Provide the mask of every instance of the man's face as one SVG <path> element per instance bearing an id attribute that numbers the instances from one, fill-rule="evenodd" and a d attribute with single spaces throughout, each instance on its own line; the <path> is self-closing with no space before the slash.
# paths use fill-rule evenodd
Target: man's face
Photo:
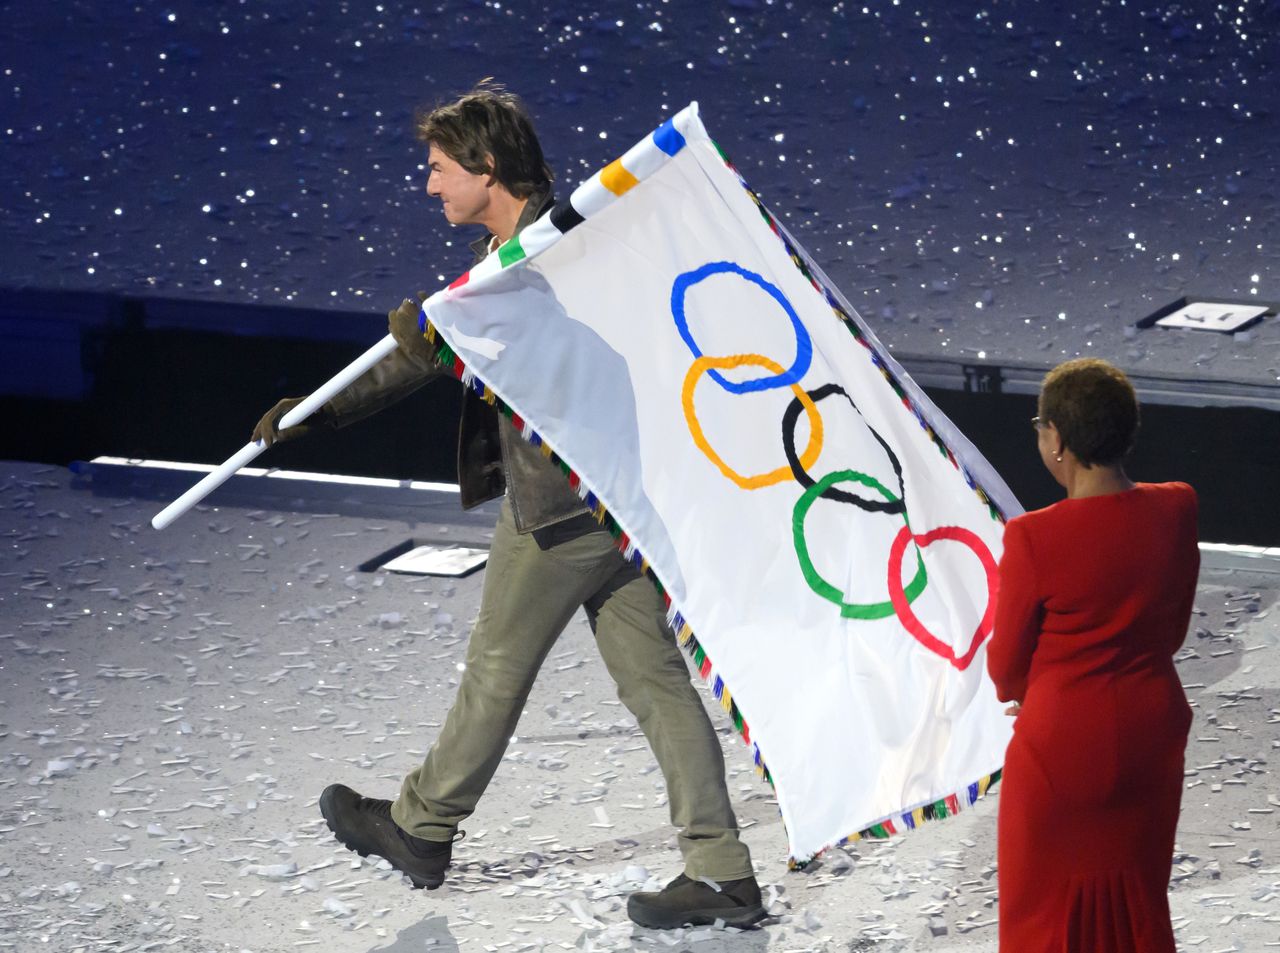
<path id="1" fill-rule="evenodd" d="M 427 195 L 441 199 L 444 213 L 449 222 L 456 225 L 481 223 L 489 204 L 490 194 L 488 184 L 491 180 L 491 175 L 471 173 L 435 145 L 431 143 L 428 155 L 429 177 L 427 183 Z"/>

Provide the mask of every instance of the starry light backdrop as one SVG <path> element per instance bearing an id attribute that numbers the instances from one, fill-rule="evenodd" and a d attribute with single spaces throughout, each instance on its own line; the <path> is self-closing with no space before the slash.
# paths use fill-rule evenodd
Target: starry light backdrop
<path id="1" fill-rule="evenodd" d="M 424 149 L 412 138 L 412 111 L 493 74 L 527 99 L 564 193 L 691 99 L 745 176 L 893 348 L 904 352 L 1050 364 L 1078 353 L 1097 353 L 1138 371 L 1172 370 L 1274 385 L 1280 377 L 1280 337 L 1272 326 L 1242 340 L 1194 334 L 1124 332 L 1132 322 L 1183 293 L 1277 299 L 1280 13 L 1279 2 L 933 2 L 817 3 L 755 0 L 600 3 L 153 2 L 129 3 L 16 1 L 5 5 L 0 232 L 0 284 L 383 312 L 414 289 L 432 289 L 467 267 L 466 234 L 453 231 L 424 193 Z"/>
<path id="2" fill-rule="evenodd" d="M 7 398 L 14 377 L 57 374 L 53 344 L 20 334 L 0 298 L 0 414 L 4 435 L 62 428 L 79 442 L 65 457 L 16 455 L 0 477 L 0 950 L 68 952 L 322 950 L 326 953 L 588 950 L 996 951 L 996 799 L 920 835 L 834 852 L 804 875 L 785 874 L 779 814 L 741 745 L 725 740 L 729 786 L 776 922 L 752 939 L 705 929 L 659 940 L 626 920 L 626 894 L 657 887 L 679 869 L 660 772 L 618 701 L 584 618 L 572 623 L 549 658 L 501 769 L 457 849 L 450 887 L 429 895 L 402 889 L 374 862 L 353 867 L 316 812 L 313 799 L 333 780 L 385 797 L 433 739 L 453 700 L 483 577 L 429 581 L 356 569 L 407 536 L 484 545 L 494 508 L 459 515 L 453 494 L 436 493 L 389 516 L 351 505 L 346 488 L 252 491 L 155 534 L 146 523 L 160 507 L 128 473 L 84 484 L 65 466 L 108 421 L 118 427 L 93 452 L 216 461 L 243 444 L 257 415 L 309 373 L 325 375 L 384 331 L 386 308 L 467 268 L 465 239 L 424 195 L 423 151 L 410 132 L 413 110 L 494 74 L 528 99 L 564 193 L 692 99 L 748 180 L 897 353 L 1046 366 L 1081 352 L 1102 355 L 1137 373 L 1242 382 L 1280 394 L 1280 320 L 1233 337 L 1154 329 L 1126 335 L 1135 320 L 1184 293 L 1280 300 L 1280 2 L 1273 0 L 826 1 L 682 0 L 397 3 L 374 0 L 0 0 L 0 296 L 9 288 L 90 291 L 198 302 L 196 332 L 108 326 L 120 371 L 99 370 L 79 401 Z M 1276 944 L 1280 575 L 1206 567 L 1178 674 L 1197 704 L 1170 896 L 1184 950 L 1258 950 Z M 1280 413 L 1193 427 L 1152 407 L 1139 445 L 1170 454 L 1138 478 L 1187 478 L 1200 489 L 1205 540 L 1279 545 Z M 392 459 L 428 445 L 416 423 L 460 390 L 441 385 L 316 445 L 337 466 Z M 1024 415 L 1006 429 L 993 410 L 1031 397 L 951 394 L 979 406 L 1008 461 L 1028 463 L 1026 505 L 1051 501 Z M 297 324 L 353 326 L 327 341 L 231 334 L 272 309 L 297 307 Z M 74 390 L 88 345 L 69 331 L 61 352 Z M 199 447 L 165 444 L 173 419 L 189 422 Z M 267 464 L 323 471 L 285 446 Z"/>

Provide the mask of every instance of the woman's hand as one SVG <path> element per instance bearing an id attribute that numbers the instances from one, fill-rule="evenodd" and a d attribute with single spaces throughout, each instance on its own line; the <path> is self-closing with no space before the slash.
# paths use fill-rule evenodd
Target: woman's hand
<path id="1" fill-rule="evenodd" d="M 1015 702 L 1005 709 L 1005 714 L 1011 717 L 1015 717 L 1019 715 L 1022 708 L 1021 702 Z"/>

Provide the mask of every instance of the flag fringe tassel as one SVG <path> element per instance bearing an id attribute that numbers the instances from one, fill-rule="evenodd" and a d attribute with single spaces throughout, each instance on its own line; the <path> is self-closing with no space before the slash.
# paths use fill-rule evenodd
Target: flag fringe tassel
<path id="1" fill-rule="evenodd" d="M 954 815 L 976 803 L 1001 779 L 1003 769 L 997 769 L 962 790 L 904 812 L 895 813 L 868 827 L 847 836 L 830 846 L 837 847 L 863 840 L 882 840 L 904 832 L 914 830 L 925 822 L 943 819 Z M 789 869 L 802 870 L 829 847 L 805 860 L 790 859 L 788 863 Z"/>

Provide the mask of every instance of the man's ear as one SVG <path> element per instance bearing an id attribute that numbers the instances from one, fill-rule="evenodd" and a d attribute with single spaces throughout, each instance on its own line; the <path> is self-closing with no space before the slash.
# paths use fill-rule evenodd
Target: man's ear
<path id="1" fill-rule="evenodd" d="M 486 153 L 485 158 L 485 162 L 488 169 L 486 187 L 491 187 L 497 184 L 496 173 L 495 175 L 496 163 L 493 154 Z"/>

